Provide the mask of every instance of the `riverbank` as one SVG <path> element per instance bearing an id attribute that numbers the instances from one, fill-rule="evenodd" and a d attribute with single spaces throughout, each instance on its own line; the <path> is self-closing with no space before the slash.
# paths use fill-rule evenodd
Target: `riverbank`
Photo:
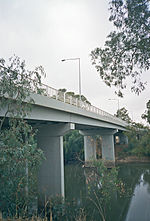
<path id="1" fill-rule="evenodd" d="M 136 156 L 128 156 L 126 157 L 121 158 L 117 157 L 116 159 L 116 163 L 150 163 L 150 157 L 145 157 L 147 156 L 143 157 L 145 156 L 140 157 Z"/>

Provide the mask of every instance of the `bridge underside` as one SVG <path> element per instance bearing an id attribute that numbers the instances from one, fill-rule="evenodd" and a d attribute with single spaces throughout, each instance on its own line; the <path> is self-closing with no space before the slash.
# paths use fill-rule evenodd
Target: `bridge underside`
<path id="1" fill-rule="evenodd" d="M 63 135 L 69 131 L 75 129 L 79 130 L 84 137 L 84 144 L 85 162 L 89 161 L 92 159 L 96 159 L 96 152 L 95 135 L 100 135 L 102 138 L 102 158 L 109 161 L 115 162 L 114 143 L 114 134 L 119 130 L 124 130 L 125 126 L 121 121 L 111 117 L 94 113 L 89 112 L 81 108 L 75 107 L 73 105 L 65 104 L 49 98 L 38 95 L 36 95 L 34 99 L 36 103 L 32 105 L 32 109 L 31 113 L 27 117 L 28 122 L 34 127 L 38 129 L 38 133 L 37 138 L 38 146 L 44 151 L 46 159 L 43 163 L 40 170 L 39 175 L 39 189 L 44 200 L 45 196 L 53 196 L 57 194 L 63 196 L 65 195 L 64 190 L 64 167 L 63 144 Z M 1 109 L 0 116 L 5 116 L 6 109 Z"/>
<path id="2" fill-rule="evenodd" d="M 108 161 L 115 163 L 114 142 L 114 134 L 119 131 L 115 129 L 101 128 L 91 126 L 87 126 L 78 124 L 70 123 L 46 122 L 38 122 L 30 121 L 31 124 L 38 128 L 38 146 L 44 151 L 46 158 L 41 167 L 39 175 L 39 186 L 40 194 L 44 201 L 45 196 L 51 196 L 58 195 L 65 196 L 64 185 L 64 166 L 63 143 L 63 136 L 68 132 L 75 129 L 79 130 L 84 137 L 84 149 L 85 163 L 97 158 L 96 157 L 96 140 L 95 135 L 100 135 L 102 139 L 102 158 Z"/>

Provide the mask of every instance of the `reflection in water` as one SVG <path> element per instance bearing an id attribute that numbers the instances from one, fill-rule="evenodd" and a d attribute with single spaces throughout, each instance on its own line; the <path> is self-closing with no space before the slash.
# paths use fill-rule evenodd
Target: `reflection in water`
<path id="1" fill-rule="evenodd" d="M 149 183 L 145 182 L 144 177 L 145 174 L 143 173 L 140 178 L 140 182 L 136 185 L 134 192 L 134 194 L 131 200 L 129 208 L 125 221 L 134 221 L 132 220 L 141 221 L 146 221 L 150 220 L 150 204 Z"/>
<path id="2" fill-rule="evenodd" d="M 72 164 L 74 165 L 69 165 L 65 166 L 65 197 L 69 200 L 76 200 L 77 204 L 80 205 L 81 205 L 84 200 L 86 196 L 86 186 L 85 182 L 84 171 L 81 166 L 82 165 L 76 165 Z"/>
<path id="3" fill-rule="evenodd" d="M 114 192 L 114 197 L 113 201 L 111 205 L 111 209 L 106 213 L 107 221 L 146 221 L 150 220 L 150 164 L 127 164 L 119 166 L 119 170 L 118 179 L 122 179 L 126 186 L 126 188 L 130 188 L 132 193 L 131 197 L 122 198 Z M 79 206 L 83 206 L 87 205 L 87 200 L 86 196 L 87 192 L 87 182 L 85 174 L 85 169 L 78 165 L 67 165 L 65 168 L 65 180 L 66 198 L 75 200 Z M 89 217 L 88 221 L 95 220 L 100 220 L 97 213 L 95 212 L 95 217 L 91 219 Z"/>

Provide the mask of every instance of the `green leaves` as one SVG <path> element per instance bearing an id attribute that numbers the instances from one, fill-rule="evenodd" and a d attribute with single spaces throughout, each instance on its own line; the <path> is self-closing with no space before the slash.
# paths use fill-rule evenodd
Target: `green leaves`
<path id="1" fill-rule="evenodd" d="M 123 107 L 123 108 L 120 109 L 116 111 L 118 112 L 114 115 L 117 117 L 127 122 L 127 123 L 131 123 L 132 121 L 127 110 Z"/>
<path id="2" fill-rule="evenodd" d="M 144 118 L 150 125 L 150 100 L 149 100 L 146 105 L 147 109 L 143 115 L 142 116 L 143 120 Z"/>
<path id="3" fill-rule="evenodd" d="M 39 166 L 41 162 L 44 158 L 43 152 L 39 149 L 38 149 L 35 141 L 35 137 L 36 133 L 33 130 L 31 126 L 27 124 L 24 120 L 10 119 L 10 128 L 1 131 L 0 136 L 1 143 L 0 148 L 0 181 L 1 179 L 0 186 L 0 203 L 1 201 L 0 207 L 1 211 L 3 211 L 8 215 L 15 215 L 17 213 L 21 215 L 24 213 L 25 206 L 29 206 L 29 204 L 33 202 L 33 200 L 37 195 L 37 173 Z M 28 195 L 25 190 L 28 185 Z M 26 173 L 26 169 L 28 169 L 28 174 Z M 16 210 L 17 206 L 17 212 Z"/>
<path id="4" fill-rule="evenodd" d="M 64 148 L 65 162 L 72 161 L 76 161 L 78 157 L 80 160 L 83 160 L 83 146 L 84 148 L 83 140 L 83 136 L 79 134 L 79 132 L 75 130 L 73 131 L 72 131 L 64 136 Z"/>
<path id="5" fill-rule="evenodd" d="M 118 171 L 116 167 L 115 167 L 110 170 L 108 170 L 103 161 L 93 161 L 93 166 L 95 167 L 90 168 L 88 172 L 86 174 L 86 183 L 88 183 L 88 197 L 89 201 L 93 203 L 95 209 L 97 209 L 100 217 L 103 221 L 107 220 L 106 215 L 106 209 L 108 214 L 110 213 L 108 212 L 111 208 L 111 203 L 114 196 L 114 194 L 121 193 L 119 194 L 124 194 L 125 189 L 124 188 L 124 184 L 119 180 L 118 179 Z"/>
<path id="6" fill-rule="evenodd" d="M 9 216 L 14 216 L 18 217 L 27 215 L 30 208 L 31 210 L 37 196 L 37 174 L 40 164 L 44 158 L 43 151 L 39 149 L 38 150 L 35 137 L 37 132 L 23 119 L 31 110 L 31 104 L 34 102 L 29 95 L 33 92 L 38 92 L 42 93 L 41 88 L 41 77 L 44 72 L 43 68 L 41 66 L 32 71 L 27 70 L 24 61 L 21 61 L 19 57 L 15 56 L 9 59 L 9 63 L 7 65 L 4 59 L 0 59 L 0 111 L 4 111 L 4 117 L 0 119 L 0 209 L 6 217 Z"/>
<path id="7" fill-rule="evenodd" d="M 95 67 L 100 76 L 108 86 L 115 86 L 117 89 L 116 93 L 120 96 L 123 96 L 122 90 L 126 88 L 126 80 L 130 75 L 132 84 L 131 87 L 131 91 L 138 94 L 145 89 L 146 82 L 141 81 L 141 75 L 143 71 L 149 70 L 150 64 L 150 47 L 149 49 L 150 41 L 150 2 L 147 0 L 141 0 L 137 1 L 135 0 L 131 1 L 125 0 L 111 0 L 110 3 L 110 7 L 109 9 L 111 14 L 109 20 L 115 25 L 116 31 L 111 32 L 108 36 L 103 49 L 99 48 L 94 49 L 91 53 L 91 57 L 92 63 Z"/>
<path id="8" fill-rule="evenodd" d="M 0 59 L 0 108 L 6 109 L 5 112 L 5 117 L 9 115 L 9 116 L 14 117 L 25 117 L 31 109 L 31 106 L 28 104 L 35 102 L 31 98 L 30 96 L 31 92 L 35 92 L 40 91 L 41 83 L 41 76 L 46 74 L 45 73 L 42 65 L 34 69 L 36 70 L 30 71 L 26 69 L 25 61 L 21 61 L 19 57 L 15 56 L 14 56 L 9 59 L 8 65 L 4 59 Z"/>
<path id="9" fill-rule="evenodd" d="M 144 126 L 144 125 L 137 123 L 132 122 L 132 124 L 128 127 L 126 132 L 125 133 L 125 134 L 128 138 L 128 149 L 127 147 L 125 151 L 126 151 L 128 155 L 138 156 L 139 157 L 146 156 L 150 156 L 150 148 L 149 144 L 150 140 L 150 132 L 149 128 Z"/>

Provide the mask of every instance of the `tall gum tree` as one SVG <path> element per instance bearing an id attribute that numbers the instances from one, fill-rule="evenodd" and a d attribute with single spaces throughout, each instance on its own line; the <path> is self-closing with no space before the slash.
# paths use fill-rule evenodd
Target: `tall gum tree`
<path id="1" fill-rule="evenodd" d="M 145 89 L 146 82 L 141 81 L 141 76 L 144 71 L 148 71 L 150 67 L 150 0 L 110 0 L 109 5 L 110 15 L 109 20 L 113 23 L 115 30 L 110 33 L 107 37 L 107 39 L 103 48 L 96 47 L 91 53 L 91 57 L 92 63 L 95 67 L 100 76 L 107 85 L 116 87 L 116 92 L 119 96 L 123 96 L 122 92 L 127 86 L 126 79 L 130 77 L 131 81 L 131 91 L 138 94 Z"/>

